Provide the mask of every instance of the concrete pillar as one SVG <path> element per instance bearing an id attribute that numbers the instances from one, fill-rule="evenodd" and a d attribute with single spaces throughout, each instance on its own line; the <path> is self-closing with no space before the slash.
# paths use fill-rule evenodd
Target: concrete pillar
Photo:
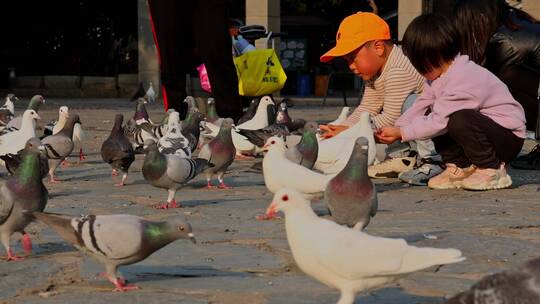
<path id="1" fill-rule="evenodd" d="M 143 83 L 143 85 L 146 91 L 149 87 L 149 82 L 151 81 L 158 96 L 161 95 L 159 71 L 159 65 L 157 51 L 153 38 L 148 7 L 147 0 L 137 0 L 138 10 L 138 80 Z"/>
<path id="2" fill-rule="evenodd" d="M 423 2 L 422 0 L 398 0 L 398 39 L 402 40 L 405 31 L 408 26 L 414 18 L 422 14 Z"/>
<path id="3" fill-rule="evenodd" d="M 246 0 L 246 24 L 249 25 L 257 24 L 260 25 L 264 25 L 267 29 L 267 31 L 280 32 L 280 0 Z M 256 43 L 256 48 L 266 48 L 266 41 L 263 39 L 259 39 Z M 278 44 L 276 39 L 276 49 Z"/>
<path id="4" fill-rule="evenodd" d="M 523 0 L 522 3 L 523 6 L 523 10 L 530 14 L 537 19 L 540 19 L 540 1 L 538 0 Z"/>

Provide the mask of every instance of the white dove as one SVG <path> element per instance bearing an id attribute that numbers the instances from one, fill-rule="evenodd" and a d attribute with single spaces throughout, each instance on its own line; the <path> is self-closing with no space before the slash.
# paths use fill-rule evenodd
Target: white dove
<path id="1" fill-rule="evenodd" d="M 269 96 L 263 96 L 260 101 L 255 114 L 253 118 L 237 126 L 238 129 L 255 130 L 261 129 L 266 127 L 269 125 L 268 112 L 268 106 L 272 110 L 275 116 L 275 104 Z"/>
<path id="2" fill-rule="evenodd" d="M 25 110 L 22 117 L 21 128 L 18 130 L 0 136 L 0 155 L 12 154 L 16 154 L 25 147 L 27 141 L 31 138 L 36 136 L 35 127 L 36 129 L 36 120 L 41 118 L 35 110 Z"/>
<path id="3" fill-rule="evenodd" d="M 370 121 L 370 117 L 368 112 L 363 112 L 361 115 L 360 120 L 354 125 L 335 136 L 329 139 L 323 140 L 319 142 L 319 147 L 318 158 L 313 168 L 327 174 L 337 174 L 345 167 L 353 150 L 356 139 L 360 137 L 365 137 L 369 141 L 368 160 L 368 165 L 372 164 L 375 158 L 376 153 L 374 136 Z"/>
<path id="4" fill-rule="evenodd" d="M 294 259 L 300 269 L 308 275 L 328 286 L 337 289 L 342 293 L 337 304 L 353 304 L 357 293 L 389 283 L 407 274 L 433 266 L 459 262 L 465 259 L 460 251 L 455 249 L 422 248 L 408 245 L 404 239 L 395 239 L 372 236 L 362 232 L 339 225 L 332 221 L 318 217 L 312 209 L 309 201 L 303 198 L 301 193 L 292 189 L 282 189 L 274 195 L 273 201 L 267 209 L 266 214 L 269 218 L 275 217 L 276 212 L 281 210 L 285 215 L 285 225 L 288 242 Z"/>
<path id="5" fill-rule="evenodd" d="M 348 116 L 350 108 L 348 107 L 343 107 L 338 117 L 333 121 L 328 123 L 328 124 L 335 125 L 339 125 L 343 123 L 346 119 Z"/>
<path id="6" fill-rule="evenodd" d="M 263 173 L 266 186 L 273 194 L 283 188 L 292 188 L 299 191 L 307 198 L 321 197 L 328 183 L 333 177 L 333 175 L 326 175 L 315 172 L 299 164 L 297 164 L 287 159 L 285 155 L 287 148 L 282 138 L 278 137 L 270 137 L 267 141 L 264 147 L 268 151 L 263 160 Z"/>

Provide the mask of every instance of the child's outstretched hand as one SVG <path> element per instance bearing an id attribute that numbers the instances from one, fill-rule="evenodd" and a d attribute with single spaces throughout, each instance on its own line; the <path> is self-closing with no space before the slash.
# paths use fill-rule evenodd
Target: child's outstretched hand
<path id="1" fill-rule="evenodd" d="M 379 129 L 375 133 L 374 135 L 377 142 L 385 144 L 390 144 L 402 138 L 400 128 L 394 127 L 383 127 Z"/>
<path id="2" fill-rule="evenodd" d="M 333 137 L 337 135 L 341 132 L 349 128 L 348 126 L 342 125 L 333 125 L 330 124 L 326 125 L 319 125 L 319 129 L 323 132 L 321 136 L 323 139 L 327 139 Z"/>

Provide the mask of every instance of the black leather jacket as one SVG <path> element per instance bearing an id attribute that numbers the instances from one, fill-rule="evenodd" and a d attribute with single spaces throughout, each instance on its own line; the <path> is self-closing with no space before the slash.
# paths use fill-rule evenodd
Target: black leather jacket
<path id="1" fill-rule="evenodd" d="M 535 24 L 525 20 L 519 20 L 514 16 L 514 21 L 522 27 L 514 31 L 502 25 L 495 34 L 491 38 L 487 46 L 485 67 L 497 75 L 506 67 L 516 64 L 535 71 L 540 75 L 540 24 Z"/>

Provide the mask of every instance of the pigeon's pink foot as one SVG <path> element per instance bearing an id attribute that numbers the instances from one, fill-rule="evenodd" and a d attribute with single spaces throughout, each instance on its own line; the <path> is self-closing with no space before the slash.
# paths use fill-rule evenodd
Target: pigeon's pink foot
<path id="1" fill-rule="evenodd" d="M 56 179 L 57 178 L 51 178 L 49 181 L 50 184 L 57 184 L 61 183 L 61 181 Z"/>
<path id="2" fill-rule="evenodd" d="M 256 219 L 262 221 L 269 220 L 273 220 L 278 218 L 277 216 L 273 215 L 261 214 L 263 215 L 258 215 L 257 214 Z"/>
<path id="3" fill-rule="evenodd" d="M 212 184 L 209 180 L 207 183 L 206 189 L 210 190 L 212 189 L 216 189 L 217 187 L 212 185 Z"/>
<path id="4" fill-rule="evenodd" d="M 80 148 L 79 155 L 79 161 L 82 161 L 86 159 L 86 158 L 83 152 L 82 148 Z"/>
<path id="5" fill-rule="evenodd" d="M 139 287 L 135 285 L 126 285 L 124 280 L 120 278 L 118 278 L 113 282 L 116 287 L 117 288 L 113 289 L 113 292 L 122 292 L 139 289 Z"/>
<path id="6" fill-rule="evenodd" d="M 8 252 L 7 257 L 7 261 L 19 261 L 24 260 L 24 257 L 19 256 L 15 256 L 13 253 L 11 249 L 9 249 Z"/>
<path id="7" fill-rule="evenodd" d="M 168 209 L 168 203 L 166 202 L 164 203 L 159 203 L 153 206 L 156 209 Z"/>
<path id="8" fill-rule="evenodd" d="M 24 233 L 22 239 L 22 246 L 26 254 L 31 254 L 32 252 L 32 244 L 30 236 L 26 233 Z"/>
<path id="9" fill-rule="evenodd" d="M 255 157 L 245 155 L 243 154 L 236 154 L 235 157 L 236 160 L 253 160 L 254 158 Z"/>
<path id="10" fill-rule="evenodd" d="M 172 200 L 172 201 L 168 203 L 168 208 L 180 208 L 183 206 L 179 203 L 178 203 L 174 200 Z"/>
<path id="11" fill-rule="evenodd" d="M 114 184 L 115 186 L 120 187 L 124 186 L 125 184 L 122 182 Z"/>
<path id="12" fill-rule="evenodd" d="M 231 189 L 234 187 L 226 185 L 224 182 L 221 182 L 218 187 L 220 189 Z"/>

